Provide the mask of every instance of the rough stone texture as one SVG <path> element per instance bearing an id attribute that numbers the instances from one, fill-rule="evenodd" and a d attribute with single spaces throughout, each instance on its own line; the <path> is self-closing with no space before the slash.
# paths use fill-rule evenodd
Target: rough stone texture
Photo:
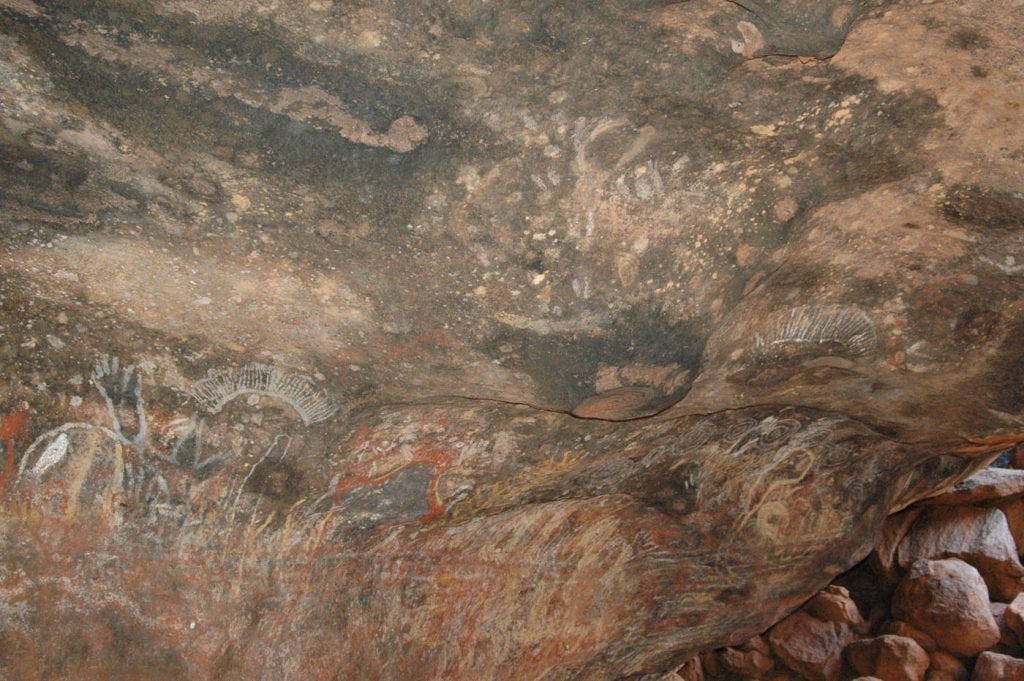
<path id="1" fill-rule="evenodd" d="M 931 636 L 941 648 L 960 655 L 974 655 L 996 644 L 1000 638 L 999 630 L 989 606 L 988 591 L 978 571 L 973 567 L 956 558 L 935 561 L 921 560 L 914 563 L 895 593 L 892 605 L 893 614 Z"/>
<path id="2" fill-rule="evenodd" d="M 849 591 L 841 586 L 831 585 L 824 590 L 815 595 L 804 607 L 808 613 L 824 621 L 846 624 L 855 631 L 864 624 L 864 620 L 855 602 L 850 597 Z"/>
<path id="3" fill-rule="evenodd" d="M 934 639 L 925 633 L 903 621 L 896 620 L 883 624 L 878 633 L 907 637 L 912 639 L 925 650 L 930 653 L 936 649 L 936 643 Z"/>
<path id="4" fill-rule="evenodd" d="M 930 654 L 930 664 L 926 677 L 926 681 L 965 681 L 969 678 L 969 674 L 965 666 L 954 656 L 944 651 L 935 651 Z"/>
<path id="5" fill-rule="evenodd" d="M 992 648 L 992 652 L 997 652 L 1014 656 L 1018 656 L 1023 652 L 1020 645 L 1017 635 L 1009 625 L 1005 616 L 1008 608 L 1007 604 L 999 602 L 991 602 L 990 609 L 996 622 L 1000 632 L 1000 639 L 997 645 Z"/>
<path id="6" fill-rule="evenodd" d="M 910 508 L 889 516 L 884 523 L 877 543 L 869 555 L 869 559 L 876 573 L 881 576 L 885 585 L 893 589 L 902 575 L 898 561 L 897 552 L 901 542 L 918 517 L 923 513 L 923 509 L 916 505 Z"/>
<path id="7" fill-rule="evenodd" d="M 920 501 L 921 505 L 956 505 L 977 504 L 996 500 L 1006 501 L 1024 494 L 1024 470 L 989 467 L 977 472 L 969 478 L 958 483 L 949 490 L 930 498 Z"/>
<path id="8" fill-rule="evenodd" d="M 974 681 L 1024 681 L 1024 659 L 1017 658 L 992 652 L 985 652 L 977 657 L 971 678 Z"/>
<path id="9" fill-rule="evenodd" d="M 932 4 L 827 0 L 572 3 L 557 1 L 0 0 L 0 676 L 14 678 L 606 679 L 663 674 L 700 649 L 737 644 L 782 618 L 870 549 L 886 515 L 969 475 L 1021 436 L 1024 312 L 1021 244 L 1024 95 L 1020 15 L 1000 0 Z"/>
<path id="10" fill-rule="evenodd" d="M 1004 515 L 999 509 L 988 509 L 966 506 L 952 508 L 942 507 L 930 510 L 918 518 L 900 544 L 897 553 L 899 564 L 905 568 L 917 560 L 956 557 L 974 566 L 980 572 L 993 596 L 1000 600 L 1011 601 L 1023 588 L 1024 567 L 1020 563 L 1017 548 Z"/>
<path id="11" fill-rule="evenodd" d="M 1024 645 L 1024 594 L 1018 594 L 1007 606 L 1004 612 L 1004 620 L 1006 625 L 1015 635 L 1019 644 Z"/>
<path id="12" fill-rule="evenodd" d="M 704 681 L 705 677 L 700 658 L 695 656 L 682 665 L 675 673 L 681 681 Z"/>
<path id="13" fill-rule="evenodd" d="M 751 638 L 740 647 L 726 647 L 720 653 L 720 659 L 723 667 L 729 672 L 745 678 L 761 678 L 774 668 L 774 662 L 769 645 L 761 636 Z"/>
<path id="14" fill-rule="evenodd" d="M 883 635 L 877 637 L 853 641 L 846 649 L 844 654 L 852 667 L 860 674 L 874 676 L 884 681 L 922 681 L 929 666 L 929 654 L 914 639 L 895 635 Z"/>
<path id="15" fill-rule="evenodd" d="M 833 681 L 838 678 L 842 665 L 842 653 L 847 644 L 853 640 L 853 634 L 847 625 L 834 622 L 824 622 L 803 611 L 798 611 L 775 625 L 768 633 L 773 652 L 791 669 L 810 681 Z"/>
<path id="16" fill-rule="evenodd" d="M 1007 503 L 999 504 L 998 507 L 1006 516 L 1008 527 L 1020 554 L 1020 549 L 1024 544 L 1024 500 L 1020 499 L 1016 499 Z"/>

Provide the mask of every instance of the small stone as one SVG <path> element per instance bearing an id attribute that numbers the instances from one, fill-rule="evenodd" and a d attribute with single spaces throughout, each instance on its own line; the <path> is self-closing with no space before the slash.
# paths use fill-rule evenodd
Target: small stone
<path id="1" fill-rule="evenodd" d="M 914 563 L 896 591 L 891 605 L 894 615 L 931 636 L 940 647 L 954 653 L 967 656 L 976 654 L 996 644 L 1000 638 L 998 626 L 990 610 L 987 587 L 976 569 L 959 559 L 921 560 Z"/>
<path id="2" fill-rule="evenodd" d="M 927 634 L 912 626 L 905 622 L 897 620 L 883 624 L 879 633 L 908 637 L 914 640 L 925 650 L 930 653 L 936 650 L 937 646 L 934 639 Z"/>
<path id="3" fill-rule="evenodd" d="M 677 677 L 683 681 L 704 681 L 705 678 L 700 657 L 694 656 L 680 667 L 675 673 Z"/>
<path id="4" fill-rule="evenodd" d="M 1007 604 L 996 602 L 990 603 L 990 609 L 1000 631 L 1000 641 L 997 647 L 996 652 L 1011 654 L 1019 652 L 1018 638 L 1016 634 L 1008 625 L 1005 618 L 1005 614 L 1008 608 Z"/>
<path id="5" fill-rule="evenodd" d="M 773 205 L 773 213 L 775 218 L 781 222 L 786 222 L 795 217 L 798 211 L 799 207 L 795 200 L 791 197 L 784 197 Z"/>
<path id="6" fill-rule="evenodd" d="M 1019 644 L 1024 645 L 1024 592 L 1013 599 L 1007 606 L 1004 612 L 1004 620 L 1007 627 L 1014 633 Z"/>
<path id="7" fill-rule="evenodd" d="M 992 508 L 960 507 L 940 507 L 930 509 L 916 521 L 899 546 L 897 553 L 898 563 L 905 568 L 916 560 L 955 557 L 974 566 L 981 574 L 990 590 L 997 600 L 1009 601 L 1024 589 L 1024 567 L 1020 562 L 1006 518 L 1000 510 Z"/>
<path id="8" fill-rule="evenodd" d="M 722 666 L 727 670 L 739 676 L 749 678 L 759 678 L 774 668 L 774 663 L 769 646 L 762 637 L 757 636 L 738 647 L 728 647 L 721 650 L 719 656 Z"/>
<path id="9" fill-rule="evenodd" d="M 823 621 L 848 624 L 853 630 L 865 622 L 856 604 L 849 596 L 849 592 L 841 587 L 842 591 L 830 587 L 816 595 L 808 602 L 805 608 L 808 613 Z"/>
<path id="10" fill-rule="evenodd" d="M 915 641 L 908 637 L 892 635 L 884 635 L 856 641 L 847 646 L 845 654 L 852 667 L 860 674 L 875 676 L 886 681 L 922 681 L 929 664 L 929 654 Z"/>
<path id="11" fill-rule="evenodd" d="M 992 652 L 983 652 L 977 659 L 971 679 L 975 681 L 1024 681 L 1024 660 L 1006 655 Z"/>
<path id="12" fill-rule="evenodd" d="M 786 666 L 810 681 L 833 681 L 839 678 L 842 665 L 842 651 L 854 637 L 848 625 L 834 622 L 824 622 L 803 611 L 798 611 L 778 623 L 769 631 L 768 638 L 774 653 Z"/>
<path id="13" fill-rule="evenodd" d="M 650 413 L 649 406 L 656 396 L 656 390 L 647 386 L 628 386 L 607 391 L 588 397 L 575 407 L 572 414 L 580 418 L 590 418 L 612 420 L 619 420 L 637 417 Z"/>
<path id="14" fill-rule="evenodd" d="M 238 210 L 243 212 L 247 210 L 251 207 L 251 202 L 249 198 L 242 194 L 234 194 L 231 198 L 231 202 Z"/>
<path id="15" fill-rule="evenodd" d="M 967 670 L 961 662 L 954 656 L 944 651 L 935 651 L 930 654 L 930 666 L 926 677 L 926 681 L 965 681 L 969 678 Z"/>

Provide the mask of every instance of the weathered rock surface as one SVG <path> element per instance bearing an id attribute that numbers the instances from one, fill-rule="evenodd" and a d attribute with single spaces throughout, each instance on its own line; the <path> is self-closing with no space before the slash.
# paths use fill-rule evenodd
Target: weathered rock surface
<path id="1" fill-rule="evenodd" d="M 902 575 L 900 569 L 897 552 L 901 542 L 916 520 L 925 510 L 915 505 L 910 508 L 889 516 L 884 523 L 876 545 L 869 554 L 869 559 L 873 565 L 875 570 L 888 586 L 894 588 Z"/>
<path id="2" fill-rule="evenodd" d="M 893 614 L 932 637 L 941 648 L 957 654 L 973 655 L 985 650 L 999 641 L 1000 633 L 989 607 L 988 591 L 983 580 L 975 568 L 957 559 L 946 559 L 937 561 L 921 560 L 914 563 L 896 591 L 892 604 Z"/>
<path id="3" fill-rule="evenodd" d="M 926 681 L 966 681 L 969 677 L 968 671 L 962 663 L 954 656 L 944 651 L 935 651 L 930 654 L 930 663 L 926 678 Z"/>
<path id="4" fill-rule="evenodd" d="M 703 649 L 740 644 L 784 617 L 870 550 L 887 515 L 968 476 L 1022 435 L 1024 154 L 1021 16 L 996 0 L 957 3 L 648 1 L 479 3 L 457 0 L 278 3 L 267 0 L 0 1 L 0 676 L 5 678 L 598 679 L 659 676 Z M 831 679 L 838 653 L 828 651 L 793 668 Z M 803 614 L 837 643 L 850 627 Z"/>
<path id="5" fill-rule="evenodd" d="M 798 611 L 778 623 L 769 631 L 768 636 L 773 651 L 789 668 L 803 677 L 815 681 L 833 681 L 838 678 L 842 664 L 842 653 L 847 644 L 853 639 L 853 634 L 847 625 L 839 623 L 822 621 L 803 611 Z"/>
<path id="6" fill-rule="evenodd" d="M 678 669 L 673 673 L 682 681 L 704 681 L 705 678 L 700 658 L 695 656 L 686 662 Z"/>
<path id="7" fill-rule="evenodd" d="M 880 630 L 880 634 L 887 634 L 910 638 L 912 639 L 926 651 L 930 653 L 937 649 L 937 645 L 935 641 L 932 637 L 916 628 L 902 621 L 896 620 L 884 624 Z"/>
<path id="8" fill-rule="evenodd" d="M 978 657 L 971 677 L 972 681 L 1024 681 L 1024 659 L 1017 658 L 992 652 L 984 652 Z"/>
<path id="9" fill-rule="evenodd" d="M 999 602 L 993 602 L 989 604 L 990 610 L 996 623 L 1000 633 L 1000 638 L 998 644 L 991 649 L 995 652 L 1011 654 L 1020 652 L 1020 648 L 1016 633 L 1010 627 L 1006 620 L 1005 614 L 1008 608 L 1007 604 Z"/>
<path id="10" fill-rule="evenodd" d="M 921 505 L 933 505 L 942 506 L 976 504 L 992 501 L 1008 502 L 1024 494 L 1024 470 L 989 467 L 976 473 L 970 477 L 956 484 L 950 490 L 921 501 Z"/>
<path id="11" fill-rule="evenodd" d="M 740 647 L 727 647 L 721 651 L 720 658 L 723 667 L 729 672 L 745 678 L 760 678 L 773 669 L 775 665 L 768 643 L 759 635 L 748 640 Z"/>
<path id="12" fill-rule="evenodd" d="M 873 676 L 885 681 L 922 681 L 929 666 L 929 654 L 914 639 L 895 635 L 883 635 L 876 637 L 855 641 L 846 647 L 845 654 L 852 667 L 860 674 Z"/>
<path id="13" fill-rule="evenodd" d="M 1024 645 L 1024 594 L 1018 594 L 1007 606 L 1004 612 L 1004 620 L 1006 625 L 1015 635 L 1019 644 Z"/>
<path id="14" fill-rule="evenodd" d="M 1006 518 L 1008 526 L 1020 553 L 1020 547 L 1024 545 L 1024 501 L 1018 498 L 998 505 L 998 507 L 1004 514 Z"/>
<path id="15" fill-rule="evenodd" d="M 994 598 L 1010 601 L 1023 590 L 1024 567 L 1019 561 L 1017 548 L 1004 514 L 1001 510 L 963 506 L 931 509 L 916 520 L 899 546 L 897 557 L 900 565 L 906 569 L 917 560 L 955 557 L 973 565 L 981 574 Z"/>
<path id="16" fill-rule="evenodd" d="M 865 623 L 857 605 L 852 599 L 848 590 L 841 586 L 835 585 L 830 585 L 814 596 L 805 606 L 805 611 L 823 621 L 844 624 L 856 631 Z"/>

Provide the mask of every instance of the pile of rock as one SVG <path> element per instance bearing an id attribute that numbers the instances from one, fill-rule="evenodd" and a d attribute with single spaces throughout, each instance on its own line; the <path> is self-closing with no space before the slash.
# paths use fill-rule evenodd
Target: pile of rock
<path id="1" fill-rule="evenodd" d="M 711 681 L 740 679 L 838 681 L 875 678 L 884 681 L 968 681 L 1024 680 L 1024 571 L 1019 556 L 1024 540 L 1024 470 L 992 466 L 940 495 L 923 501 L 889 518 L 882 538 L 868 558 L 765 633 L 737 646 L 705 653 L 693 659 L 668 678 Z M 996 463 L 1024 464 L 1024 449 Z"/>

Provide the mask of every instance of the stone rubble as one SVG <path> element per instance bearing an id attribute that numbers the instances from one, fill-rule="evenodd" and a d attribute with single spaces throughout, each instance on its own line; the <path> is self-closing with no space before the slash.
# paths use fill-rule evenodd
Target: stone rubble
<path id="1" fill-rule="evenodd" d="M 863 562 L 838 578 L 765 633 L 739 645 L 700 654 L 678 670 L 678 676 L 689 680 L 716 681 L 807 679 L 825 681 L 1024 681 L 1024 570 L 1020 558 L 1024 542 L 1024 446 L 1007 458 L 1016 469 L 988 467 L 946 492 L 920 502 L 890 517 L 875 549 Z"/>

